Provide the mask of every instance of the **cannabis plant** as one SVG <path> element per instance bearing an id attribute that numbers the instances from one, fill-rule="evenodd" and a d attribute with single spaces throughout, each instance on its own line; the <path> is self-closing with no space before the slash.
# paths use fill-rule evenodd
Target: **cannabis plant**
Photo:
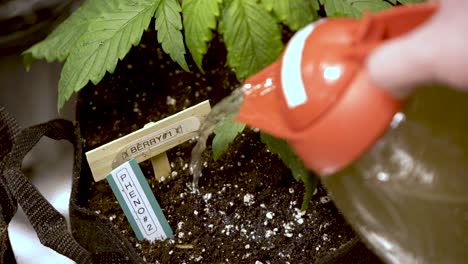
<path id="1" fill-rule="evenodd" d="M 58 86 L 58 108 L 60 109 L 73 93 L 79 91 L 90 81 L 94 84 L 99 83 L 107 72 L 113 73 L 119 60 L 123 59 L 132 47 L 138 45 L 144 32 L 149 26 L 153 18 L 158 41 L 166 53 L 185 70 L 189 71 L 186 59 L 188 50 L 198 68 L 203 71 L 203 56 L 207 53 L 208 43 L 213 39 L 213 31 L 218 31 L 223 38 L 227 51 L 227 65 L 235 71 L 238 80 L 243 80 L 276 60 L 283 49 L 281 34 L 282 27 L 286 26 L 293 32 L 314 21 L 322 14 L 328 17 L 345 16 L 359 18 L 364 10 L 378 11 L 399 3 L 421 2 L 418 0 L 190 0 L 87 0 L 73 14 L 53 31 L 47 38 L 23 52 L 26 67 L 30 67 L 34 60 L 43 59 L 49 62 L 59 61 L 64 63 Z M 262 141 L 266 143 L 273 152 L 278 153 L 292 171 L 294 177 L 306 183 L 306 196 L 310 197 L 315 187 L 313 178 L 287 144 L 262 133 Z M 226 119 L 217 129 L 213 147 L 216 158 L 224 152 L 235 137 L 245 126 Z"/>

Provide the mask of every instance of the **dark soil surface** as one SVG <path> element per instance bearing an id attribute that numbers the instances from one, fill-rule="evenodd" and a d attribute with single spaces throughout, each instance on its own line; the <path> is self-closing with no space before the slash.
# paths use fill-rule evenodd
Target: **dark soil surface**
<path id="1" fill-rule="evenodd" d="M 172 165 L 172 173 L 162 182 L 155 181 L 149 161 L 140 165 L 174 233 L 174 239 L 152 243 L 137 240 L 107 181 L 90 183 L 87 207 L 111 220 L 119 231 L 125 235 L 143 259 L 151 263 L 313 263 L 336 250 L 355 237 L 354 232 L 341 216 L 320 185 L 307 211 L 300 211 L 304 190 L 303 184 L 294 180 L 290 172 L 277 157 L 269 152 L 259 138 L 259 132 L 248 127 L 219 161 L 213 161 L 210 147 L 205 151 L 203 176 L 200 180 L 200 194 L 191 193 L 187 187 L 192 179 L 189 170 L 190 154 L 195 142 L 189 141 L 167 152 Z M 232 71 L 225 66 L 225 49 L 218 39 L 212 43 L 204 64 L 205 73 L 200 73 L 191 62 L 192 73 L 185 72 L 164 54 L 157 44 L 155 32 L 151 30 L 145 33 L 141 44 L 133 49 L 119 65 L 113 75 L 108 75 L 96 86 L 89 85 L 80 93 L 77 106 L 79 122 L 86 142 L 86 151 L 143 127 L 146 123 L 159 120 L 202 101 L 209 99 L 212 106 L 228 94 L 239 84 Z M 378 263 L 377 259 L 364 248 L 345 263 Z"/>

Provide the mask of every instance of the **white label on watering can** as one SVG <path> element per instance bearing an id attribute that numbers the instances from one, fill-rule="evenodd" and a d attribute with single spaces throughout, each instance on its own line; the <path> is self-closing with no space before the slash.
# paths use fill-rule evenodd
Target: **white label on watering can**
<path id="1" fill-rule="evenodd" d="M 295 34 L 289 42 L 284 54 L 281 69 L 281 76 L 283 92 L 289 108 L 294 108 L 305 103 L 307 99 L 307 96 L 304 84 L 302 78 L 302 55 L 306 40 L 315 27 L 312 23 Z"/>
<path id="2" fill-rule="evenodd" d="M 114 193 L 138 239 L 151 241 L 158 240 L 163 240 L 173 237 L 173 233 L 161 209 L 142 172 L 137 162 L 134 159 L 124 163 L 115 169 L 106 177 Z"/>

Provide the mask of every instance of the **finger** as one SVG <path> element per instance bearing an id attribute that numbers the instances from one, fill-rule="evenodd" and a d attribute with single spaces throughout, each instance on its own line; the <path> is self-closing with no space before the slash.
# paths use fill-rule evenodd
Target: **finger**
<path id="1" fill-rule="evenodd" d="M 369 57 L 367 67 L 371 80 L 378 86 L 389 91 L 390 93 L 399 98 L 404 97 L 411 93 L 414 88 L 423 83 L 434 81 L 434 63 L 436 63 L 433 57 L 438 45 L 433 42 L 434 37 L 431 34 L 431 22 L 428 23 L 403 37 L 390 41 L 380 47 Z"/>

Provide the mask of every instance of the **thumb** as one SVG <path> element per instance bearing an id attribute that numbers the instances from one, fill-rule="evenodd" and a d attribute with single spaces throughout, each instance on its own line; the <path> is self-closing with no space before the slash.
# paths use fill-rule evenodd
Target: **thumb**
<path id="1" fill-rule="evenodd" d="M 431 21 L 417 29 L 399 38 L 390 41 L 377 48 L 370 56 L 367 63 L 368 71 L 371 79 L 377 86 L 387 90 L 396 97 L 401 98 L 405 97 L 412 92 L 414 88 L 420 84 L 434 81 L 433 65 L 437 61 L 433 59 L 438 45 L 434 45 L 434 36 L 431 32 Z"/>

